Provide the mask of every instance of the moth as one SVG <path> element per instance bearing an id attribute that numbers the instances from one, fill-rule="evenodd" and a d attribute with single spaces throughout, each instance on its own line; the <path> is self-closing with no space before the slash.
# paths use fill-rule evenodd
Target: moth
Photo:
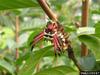
<path id="1" fill-rule="evenodd" d="M 61 53 L 62 53 L 66 51 L 68 52 L 68 57 L 73 60 L 73 61 L 80 71 L 81 71 L 81 69 L 79 63 L 78 63 L 76 58 L 75 57 L 72 46 L 71 47 L 71 43 L 69 39 L 69 34 L 64 31 L 64 27 L 60 24 L 58 23 L 60 22 L 48 22 L 46 26 L 39 34 L 34 37 L 32 42 L 30 43 L 31 47 L 31 50 L 33 50 L 34 46 L 41 40 L 45 38 L 46 39 L 50 41 L 51 41 L 52 45 L 53 43 L 55 56 L 59 55 L 60 57 Z"/>
<path id="2" fill-rule="evenodd" d="M 70 49 L 71 47 L 71 45 L 69 44 L 71 44 L 69 40 L 68 41 L 69 35 L 69 34 L 64 31 L 64 27 L 60 24 L 57 22 L 50 22 L 52 21 L 48 22 L 45 28 L 45 29 L 42 30 L 39 34 L 34 37 L 32 42 L 31 43 L 31 50 L 33 50 L 34 46 L 41 40 L 45 38 L 46 39 L 50 41 L 52 42 L 50 43 L 52 43 L 54 47 L 54 51 L 55 55 L 59 55 L 66 50 Z"/>

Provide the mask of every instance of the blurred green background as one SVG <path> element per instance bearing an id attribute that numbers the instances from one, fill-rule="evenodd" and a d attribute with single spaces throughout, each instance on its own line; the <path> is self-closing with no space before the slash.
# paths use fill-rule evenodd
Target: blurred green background
<path id="1" fill-rule="evenodd" d="M 60 57 L 55 57 L 54 54 L 52 44 L 49 42 L 44 40 L 36 45 L 36 46 L 32 52 L 31 53 L 29 44 L 31 40 L 32 42 L 33 37 L 41 31 L 46 25 L 46 20 L 45 16 L 46 16 L 44 12 L 39 5 L 36 0 L 0 0 L 0 75 L 46 75 L 77 75 L 79 74 L 78 70 L 74 64 L 68 57 L 67 53 L 62 54 Z M 96 31 L 95 30 L 95 34 L 91 35 L 84 35 L 78 36 L 76 33 L 77 28 L 75 26 L 75 22 L 77 22 L 81 23 L 81 16 L 82 0 L 47 0 L 52 10 L 58 15 L 60 23 L 65 27 L 65 31 L 70 33 L 71 35 L 70 37 L 75 54 L 78 61 L 81 65 L 81 66 L 84 70 L 95 71 L 100 71 L 100 0 L 90 0 L 89 11 L 89 22 L 88 26 L 90 27 L 94 27 Z M 89 55 L 85 57 L 81 57 L 80 52 L 81 52 L 81 48 L 80 46 L 81 42 L 84 42 L 87 46 L 89 50 Z M 20 23 L 19 24 L 18 41 L 17 43 L 15 39 L 16 37 L 16 16 L 17 16 Z M 16 47 L 19 51 L 19 57 L 17 60 L 16 57 Z M 18 70 L 15 69 L 18 68 Z"/>

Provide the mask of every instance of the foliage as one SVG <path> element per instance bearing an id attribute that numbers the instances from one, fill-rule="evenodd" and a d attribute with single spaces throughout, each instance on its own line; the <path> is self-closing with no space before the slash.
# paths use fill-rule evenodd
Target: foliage
<path id="1" fill-rule="evenodd" d="M 55 57 L 53 50 L 52 45 L 50 42 L 43 40 L 41 41 L 43 42 L 38 43 L 32 52 L 31 53 L 29 44 L 32 40 L 35 35 L 37 34 L 45 27 L 46 23 L 44 18 L 45 14 L 38 4 L 36 0 L 10 0 L 12 1 L 6 0 L 0 0 L 0 75 L 16 75 L 16 65 L 18 66 L 19 70 L 17 74 L 20 75 L 65 75 L 78 75 L 79 72 L 73 62 L 68 58 L 67 53 L 62 54 L 60 57 Z M 89 24 L 90 27 L 94 27 L 96 31 L 95 34 L 89 35 L 77 35 L 76 33 L 77 29 L 75 26 L 74 22 L 78 21 L 79 23 L 81 20 L 81 14 L 80 16 L 81 10 L 81 0 L 48 0 L 48 2 L 51 7 L 59 16 L 59 20 L 64 27 L 66 32 L 68 32 L 72 35 L 70 37 L 72 44 L 76 57 L 84 70 L 100 70 L 100 53 L 99 55 L 100 49 L 100 9 L 99 5 L 100 1 L 98 0 L 93 0 L 91 3 L 90 9 Z M 80 54 L 81 49 L 80 46 L 81 42 L 85 43 L 86 45 L 89 49 L 89 55 L 86 57 L 81 57 Z M 19 16 L 20 23 L 19 32 L 19 44 L 16 43 L 15 38 L 16 37 L 15 33 L 16 29 L 15 24 L 16 20 L 15 19 L 16 16 Z M 15 51 L 17 47 L 19 50 L 19 59 L 15 60 Z M 91 60 L 91 64 L 89 63 Z M 98 17 L 99 15 L 99 19 Z"/>

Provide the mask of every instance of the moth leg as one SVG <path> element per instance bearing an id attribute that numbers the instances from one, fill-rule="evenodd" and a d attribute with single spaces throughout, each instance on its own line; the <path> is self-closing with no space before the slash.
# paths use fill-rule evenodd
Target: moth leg
<path id="1" fill-rule="evenodd" d="M 56 54 L 60 55 L 61 51 L 61 49 L 57 35 L 54 35 L 53 38 L 54 48 L 55 56 Z"/>
<path id="2" fill-rule="evenodd" d="M 41 32 L 41 33 L 35 36 L 33 40 L 30 44 L 31 46 L 31 51 L 32 51 L 36 43 L 37 43 L 44 38 L 44 31 Z"/>

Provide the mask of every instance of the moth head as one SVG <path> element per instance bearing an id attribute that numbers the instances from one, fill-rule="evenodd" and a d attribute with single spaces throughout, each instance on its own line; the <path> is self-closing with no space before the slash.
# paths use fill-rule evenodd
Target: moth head
<path id="1" fill-rule="evenodd" d="M 50 31 L 55 31 L 53 30 L 57 29 L 57 24 L 54 22 L 48 22 L 46 28 L 47 26 L 46 30 L 47 29 Z"/>

